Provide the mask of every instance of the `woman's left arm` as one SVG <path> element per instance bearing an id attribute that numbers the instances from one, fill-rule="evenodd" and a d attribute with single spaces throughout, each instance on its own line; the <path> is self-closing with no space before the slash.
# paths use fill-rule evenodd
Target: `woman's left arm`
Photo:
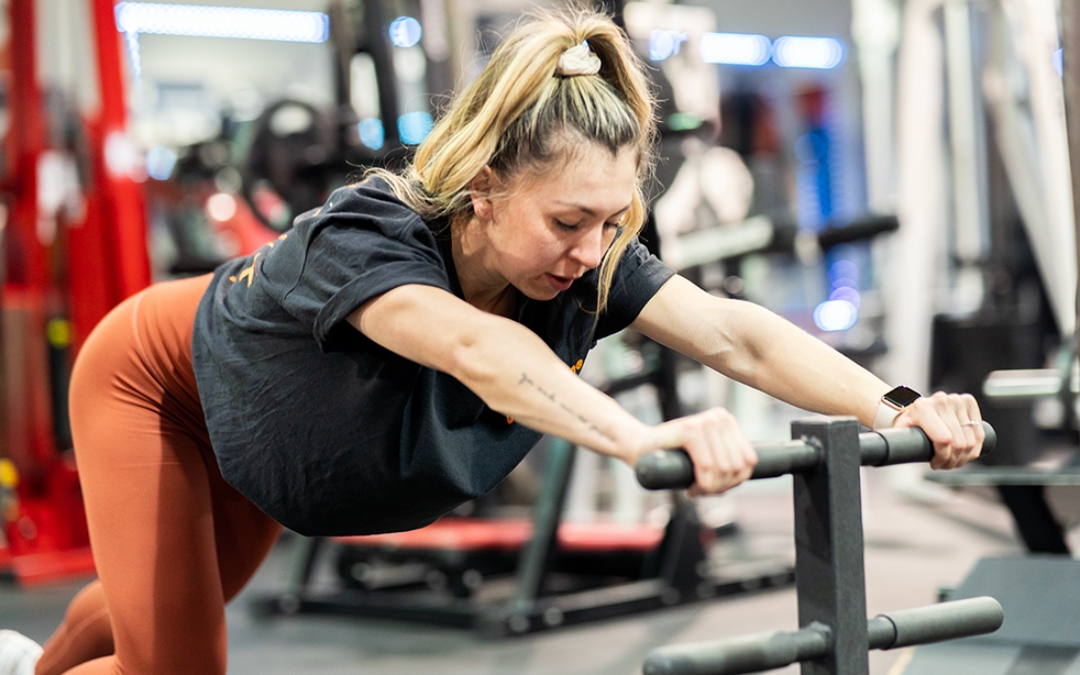
<path id="1" fill-rule="evenodd" d="M 631 327 L 645 335 L 721 373 L 801 409 L 823 414 L 855 416 L 864 426 L 872 427 L 882 396 L 893 387 L 808 333 L 755 303 L 714 297 L 680 276 L 670 279 L 644 308 Z M 918 426 L 924 430 L 935 446 L 934 468 L 955 468 L 979 456 L 984 435 L 981 425 L 969 424 L 982 419 L 975 399 L 969 395 L 939 393 L 919 399 L 903 411 L 893 424 L 898 427 Z"/>

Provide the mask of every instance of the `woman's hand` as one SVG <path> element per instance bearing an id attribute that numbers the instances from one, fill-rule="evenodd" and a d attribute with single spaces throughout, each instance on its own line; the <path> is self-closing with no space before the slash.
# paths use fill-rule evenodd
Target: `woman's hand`
<path id="1" fill-rule="evenodd" d="M 976 400 L 969 394 L 949 394 L 938 392 L 931 396 L 918 399 L 898 416 L 893 424 L 894 428 L 919 427 L 924 431 L 933 444 L 935 453 L 930 466 L 935 469 L 951 469 L 960 467 L 979 456 L 985 436 L 981 423 L 982 417 Z"/>
<path id="2" fill-rule="evenodd" d="M 682 448 L 689 454 L 694 467 L 695 481 L 688 492 L 692 496 L 720 493 L 740 484 L 748 479 L 757 463 L 757 455 L 752 445 L 746 438 L 732 414 L 723 408 L 716 408 L 666 422 L 650 428 L 645 435 L 638 457 L 646 452 L 657 449 Z"/>

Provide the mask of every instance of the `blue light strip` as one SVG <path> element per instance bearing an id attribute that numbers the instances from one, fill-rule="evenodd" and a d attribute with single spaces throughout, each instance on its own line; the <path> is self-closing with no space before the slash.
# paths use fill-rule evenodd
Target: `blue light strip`
<path id="1" fill-rule="evenodd" d="M 232 38 L 294 42 L 318 43 L 325 42 L 329 34 L 329 20 L 327 15 L 320 12 L 233 7 L 129 2 L 121 2 L 116 5 L 115 13 L 118 30 L 135 36 L 140 33 L 185 36 Z"/>

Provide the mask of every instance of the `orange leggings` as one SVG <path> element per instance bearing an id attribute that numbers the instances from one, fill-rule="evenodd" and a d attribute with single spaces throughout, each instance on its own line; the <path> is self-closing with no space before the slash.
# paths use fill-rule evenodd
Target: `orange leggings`
<path id="1" fill-rule="evenodd" d="M 212 453 L 192 371 L 190 345 L 196 307 L 210 280 L 206 277 L 157 284 L 117 306 L 92 333 L 79 354 L 72 376 L 70 410 L 77 464 L 82 485 L 98 578 L 73 599 L 62 624 L 46 644 L 35 675 L 191 675 L 223 675 L 227 672 L 225 603 L 237 594 L 254 573 L 279 534 L 281 527 L 223 481 Z"/>

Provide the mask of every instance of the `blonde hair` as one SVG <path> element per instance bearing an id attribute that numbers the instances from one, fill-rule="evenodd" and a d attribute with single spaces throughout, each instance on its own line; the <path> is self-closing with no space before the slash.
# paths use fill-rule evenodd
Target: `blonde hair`
<path id="1" fill-rule="evenodd" d="M 638 177 L 630 210 L 623 216 L 620 232 L 604 256 L 599 273 L 597 312 L 604 310 L 616 266 L 634 236 L 641 230 L 646 217 L 644 184 L 652 168 L 656 128 L 653 96 L 642 64 L 622 31 L 607 16 L 584 10 L 538 16 L 519 24 L 497 49 L 477 79 L 451 103 L 450 108 L 418 148 L 413 161 L 402 176 L 379 170 L 375 172 L 387 181 L 396 195 L 426 219 L 445 217 L 453 223 L 472 214 L 469 183 L 487 165 L 502 183 L 526 170 L 539 173 L 564 156 L 572 144 L 559 141 L 568 133 L 608 149 L 614 155 L 627 146 L 638 153 Z M 560 76 L 555 73 L 560 58 L 567 50 L 584 42 L 602 62 L 596 75 Z"/>

